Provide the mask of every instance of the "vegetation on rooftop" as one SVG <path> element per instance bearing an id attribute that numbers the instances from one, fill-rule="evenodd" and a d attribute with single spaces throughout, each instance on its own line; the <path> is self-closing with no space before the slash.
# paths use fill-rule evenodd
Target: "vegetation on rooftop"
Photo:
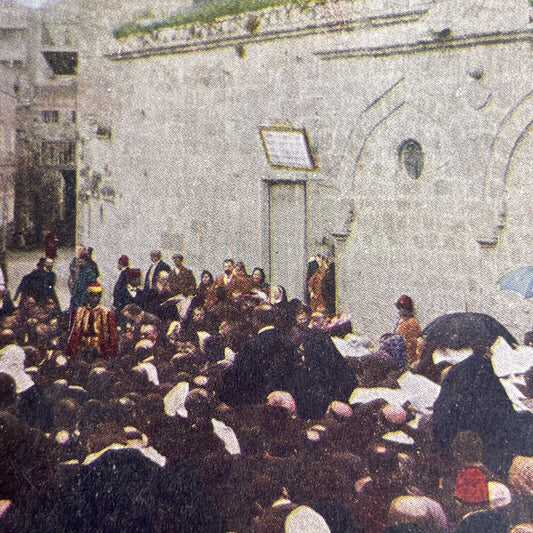
<path id="1" fill-rule="evenodd" d="M 174 28 L 186 25 L 200 23 L 212 23 L 219 19 L 230 16 L 255 12 L 265 9 L 286 5 L 295 5 L 304 6 L 310 4 L 312 0 L 205 0 L 189 10 L 166 17 L 157 16 L 150 12 L 144 14 L 114 30 L 114 37 L 118 39 L 141 33 L 151 32 L 166 28 Z"/>

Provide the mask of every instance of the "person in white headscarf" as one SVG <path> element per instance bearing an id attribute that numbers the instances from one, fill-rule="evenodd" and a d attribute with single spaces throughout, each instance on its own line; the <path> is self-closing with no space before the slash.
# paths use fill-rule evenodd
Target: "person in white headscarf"
<path id="1" fill-rule="evenodd" d="M 53 422 L 53 412 L 52 405 L 41 388 L 35 383 L 27 373 L 25 369 L 25 353 L 23 349 L 15 343 L 15 338 L 14 333 L 10 330 L 4 330 L 0 335 L 0 372 L 8 374 L 15 380 L 18 399 L 15 413 L 16 417 L 23 421 L 30 426 L 35 427 L 44 431 L 48 431 L 52 428 Z"/>

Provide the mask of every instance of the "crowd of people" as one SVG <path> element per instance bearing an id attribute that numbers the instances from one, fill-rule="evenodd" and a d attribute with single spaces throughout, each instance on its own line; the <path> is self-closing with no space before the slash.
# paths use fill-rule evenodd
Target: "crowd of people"
<path id="1" fill-rule="evenodd" d="M 0 322 L 0 530 L 12 532 L 219 532 L 254 533 L 533 532 L 533 414 L 517 411 L 490 364 L 491 346 L 486 342 L 473 346 L 470 354 L 459 363 L 435 362 L 432 354 L 441 347 L 425 342 L 410 296 L 397 298 L 398 323 L 394 331 L 384 333 L 376 350 L 353 330 L 349 317 L 335 312 L 333 261 L 320 253 L 308 273 L 308 300 L 289 299 L 283 286 L 270 286 L 261 267 L 248 274 L 246 264 L 226 258 L 219 276 L 203 270 L 199 282 L 178 253 L 168 265 L 158 250 L 151 251 L 147 272 L 131 267 L 128 255 L 119 256 L 112 308 L 103 307 L 99 270 L 90 248 L 80 247 L 69 268 L 70 308 L 62 311 L 56 295 L 52 256 L 41 259 L 35 270 L 23 278 L 12 301 L 4 284 Z M 417 377 L 416 386 L 434 391 L 431 400 L 420 400 L 415 390 L 403 398 L 408 379 Z M 526 371 L 521 391 L 526 401 L 533 397 L 533 373 Z"/>

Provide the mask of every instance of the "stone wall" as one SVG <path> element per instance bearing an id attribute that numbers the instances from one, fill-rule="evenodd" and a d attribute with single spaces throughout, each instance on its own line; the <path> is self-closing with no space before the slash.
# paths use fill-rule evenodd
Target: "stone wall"
<path id="1" fill-rule="evenodd" d="M 499 292 L 496 281 L 506 272 L 529 262 L 529 237 L 533 232 L 529 209 L 530 185 L 532 64 L 530 10 L 527 0 L 482 1 L 384 2 L 336 2 L 319 4 L 307 10 L 280 8 L 260 15 L 261 22 L 254 33 L 246 29 L 250 14 L 219 22 L 200 32 L 197 25 L 117 40 L 103 58 L 82 54 L 80 72 L 80 168 L 93 177 L 95 171 L 114 194 L 105 196 L 101 188 L 79 204 L 79 239 L 105 254 L 108 289 L 114 283 L 116 258 L 126 252 L 136 266 L 147 269 L 149 249 L 161 248 L 167 256 L 180 250 L 197 275 L 205 267 L 217 271 L 227 255 L 254 265 L 269 266 L 269 182 L 305 182 L 308 255 L 324 241 L 334 245 L 338 268 L 339 308 L 353 316 L 356 329 L 374 337 L 394 327 L 396 315 L 393 303 L 402 292 L 414 297 L 422 324 L 444 312 L 468 309 L 492 313 L 519 334 L 532 326 L 530 303 L 513 294 Z M 288 122 L 294 127 L 306 129 L 319 164 L 315 172 L 281 170 L 269 166 L 260 138 L 259 128 Z M 406 166 L 401 148 L 408 139 L 418 142 L 425 161 L 418 179 Z M 94 124 L 100 119 L 112 133 L 109 138 L 98 137 Z"/>

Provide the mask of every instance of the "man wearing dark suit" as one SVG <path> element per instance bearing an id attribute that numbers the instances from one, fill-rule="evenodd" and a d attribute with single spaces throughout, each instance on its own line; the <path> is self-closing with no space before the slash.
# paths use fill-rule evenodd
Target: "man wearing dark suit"
<path id="1" fill-rule="evenodd" d="M 59 309 L 59 302 L 58 298 L 56 294 L 55 288 L 57 277 L 53 270 L 54 264 L 54 260 L 50 258 L 46 258 L 44 264 L 42 276 L 42 288 L 43 300 L 48 301 L 53 300 L 55 303 L 57 308 Z"/>
<path id="2" fill-rule="evenodd" d="M 129 264 L 129 259 L 127 255 L 122 255 L 118 261 L 118 268 L 120 272 L 119 276 L 113 290 L 113 308 L 116 310 L 120 310 L 124 305 L 121 301 L 126 290 L 128 279 L 128 272 L 130 271 Z"/>
<path id="3" fill-rule="evenodd" d="M 21 294 L 20 303 L 23 303 L 25 299 L 30 297 L 34 299 L 36 303 L 41 303 L 51 299 L 59 306 L 59 303 L 55 291 L 56 275 L 53 271 L 54 259 L 42 257 L 39 261 L 36 269 L 29 274 L 24 276 L 15 294 L 15 301 Z"/>
<path id="4" fill-rule="evenodd" d="M 150 255 L 152 263 L 148 270 L 145 278 L 144 291 L 146 292 L 156 288 L 156 282 L 159 274 L 163 271 L 170 272 L 170 266 L 163 261 L 161 251 L 157 250 L 153 250 Z"/>
<path id="5" fill-rule="evenodd" d="M 295 348 L 274 326 L 275 314 L 272 306 L 265 304 L 254 309 L 252 316 L 253 325 L 258 332 L 238 354 L 233 365 L 229 368 L 223 378 L 219 399 L 232 406 L 265 402 L 269 393 L 278 390 L 293 392 L 299 356 Z"/>
<path id="6" fill-rule="evenodd" d="M 127 274 L 125 281 L 125 285 L 120 288 L 114 297 L 114 308 L 117 313 L 130 304 L 136 304 L 142 307 L 145 302 L 144 291 L 140 289 L 141 283 L 141 273 L 140 269 L 133 268 L 129 268 Z"/>

